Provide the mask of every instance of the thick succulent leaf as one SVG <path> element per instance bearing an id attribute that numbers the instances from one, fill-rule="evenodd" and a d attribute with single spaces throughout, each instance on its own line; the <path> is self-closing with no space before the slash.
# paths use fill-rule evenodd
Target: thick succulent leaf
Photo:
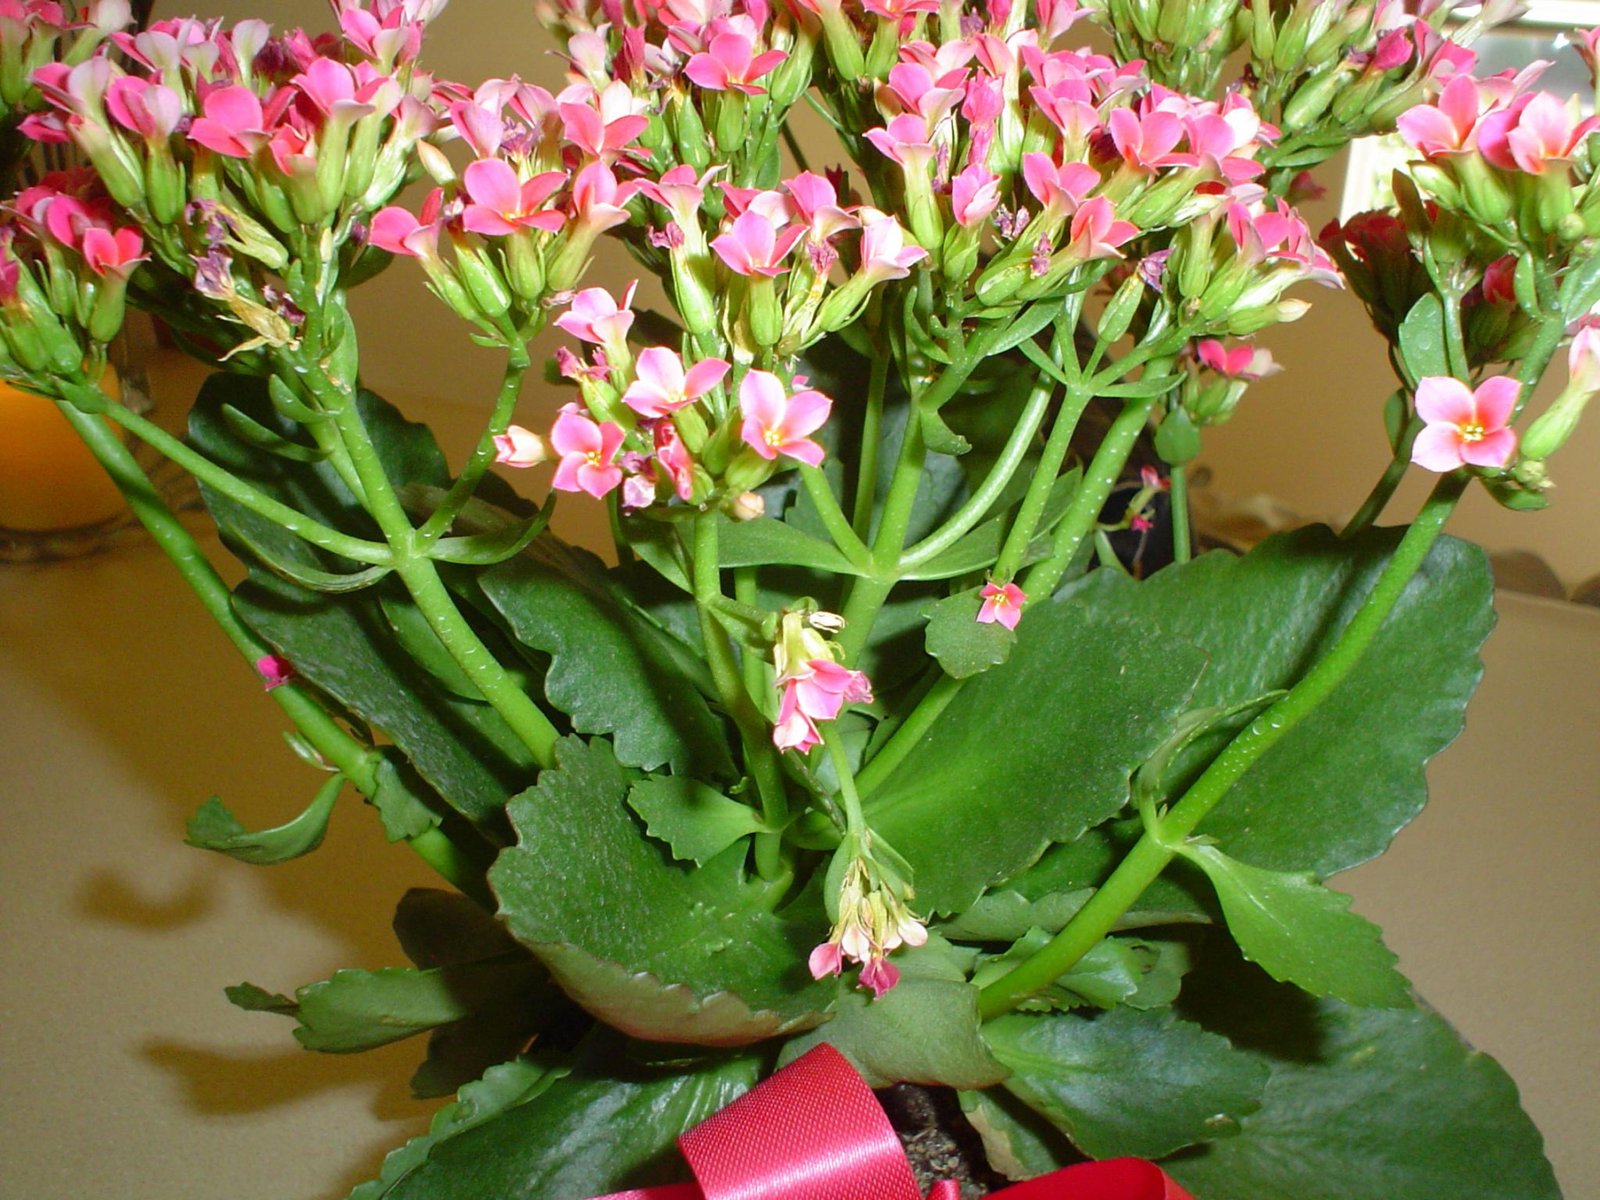
<path id="1" fill-rule="evenodd" d="M 1447 1197 L 1457 1200 L 1559 1200 L 1560 1193 L 1537 1130 L 1520 1108 L 1515 1085 L 1495 1061 L 1464 1044 L 1443 1018 L 1422 1005 L 1409 1009 L 1363 1008 L 1312 998 L 1235 959 L 1209 962 L 1187 984 L 1182 1003 L 1190 1015 L 1229 1036 L 1237 1047 L 1272 1071 L 1259 1111 L 1244 1118 L 1239 1134 L 1162 1164 L 1201 1200 L 1275 1200 L 1313 1195 L 1319 1200 L 1382 1200 Z"/>
<path id="2" fill-rule="evenodd" d="M 691 679 L 679 666 L 663 633 L 612 597 L 597 559 L 545 537 L 534 543 L 525 553 L 484 573 L 478 581 L 519 642 L 552 657 L 543 685 L 550 703 L 569 715 L 577 732 L 612 735 L 617 755 L 625 765 L 653 769 L 670 763 L 675 773 L 725 779 L 732 771 L 724 730 Z"/>
<path id="3" fill-rule="evenodd" d="M 740 839 L 763 828 L 760 814 L 750 806 L 731 799 L 712 787 L 691 778 L 675 776 L 653 776 L 634 785 L 628 793 L 628 804 L 645 821 L 647 833 L 670 846 L 674 857 L 703 865 L 725 851 Z"/>
<path id="4" fill-rule="evenodd" d="M 873 1088 L 906 1082 L 967 1088 L 985 1088 L 1003 1079 L 1008 1072 L 991 1054 L 980 1033 L 976 990 L 953 959 L 949 945 L 935 936 L 928 945 L 896 954 L 894 961 L 902 975 L 898 984 L 878 999 L 857 985 L 853 970 L 838 981 L 839 995 L 833 1020 L 785 1045 L 779 1065 L 795 1059 L 824 1041 L 845 1055 Z"/>
<path id="5" fill-rule="evenodd" d="M 816 537 L 794 526 L 770 517 L 761 517 L 745 521 L 719 520 L 718 560 L 724 567 L 775 565 L 793 565 L 828 571 L 834 574 L 855 575 L 860 573 L 831 542 Z"/>
<path id="6" fill-rule="evenodd" d="M 742 855 L 736 850 L 697 870 L 672 860 L 663 846 L 648 837 L 626 804 L 630 783 L 606 742 L 566 738 L 557 744 L 557 766 L 541 774 L 538 786 L 511 800 L 510 813 L 520 844 L 503 852 L 488 876 L 512 934 L 542 960 L 570 997 L 613 1026 L 648 1040 L 740 1045 L 821 1022 L 830 991 L 811 979 L 805 963 L 810 950 L 826 936 L 826 920 L 819 908 L 793 920 L 766 911 L 760 886 L 742 877 Z"/>
<path id="7" fill-rule="evenodd" d="M 1290 982 L 1315 995 L 1329 995 L 1356 1005 L 1403 1007 L 1411 1002 L 1409 982 L 1396 969 L 1397 956 L 1383 944 L 1379 927 L 1349 910 L 1350 897 L 1320 885 L 1309 874 L 1266 871 L 1235 860 L 1209 845 L 1191 845 L 1181 852 L 1206 872 L 1217 891 L 1229 930 L 1246 958 L 1261 966 L 1276 979 Z"/>
<path id="8" fill-rule="evenodd" d="M 506 797 L 526 784 L 536 767 L 523 744 L 489 705 L 454 696 L 401 648 L 392 629 L 371 593 L 340 597 L 312 594 L 257 570 L 236 592 L 235 607 L 243 619 L 292 663 L 298 673 L 370 724 L 384 731 L 402 750 L 423 780 L 466 817 L 489 828 L 500 825 Z"/>
<path id="9" fill-rule="evenodd" d="M 1480 549 L 1446 537 L 1433 550 L 1362 660 L 1315 712 L 1290 731 L 1246 773 L 1200 828 L 1232 856 L 1272 870 L 1309 870 L 1321 878 L 1377 856 L 1426 803 L 1424 764 L 1460 733 L 1466 703 L 1482 671 L 1477 652 L 1492 625 L 1492 583 Z M 1141 584 L 1099 571 L 1069 593 L 1134 620 L 1187 638 L 1208 651 L 1212 661 L 1194 692 L 1193 707 L 1230 706 L 1292 684 L 1334 643 L 1367 594 L 1398 540 L 1398 530 L 1374 530 L 1345 542 L 1320 526 L 1273 537 L 1242 558 L 1216 552 L 1159 572 Z M 1202 738 L 1183 754 L 1174 772 L 1180 787 L 1220 748 L 1223 735 Z"/>
<path id="10" fill-rule="evenodd" d="M 228 989 L 229 999 L 241 1007 L 293 1016 L 298 1022 L 294 1037 L 308 1049 L 333 1053 L 350 1053 L 376 1048 L 461 1020 L 488 1006 L 507 1008 L 512 997 L 525 1004 L 544 977 L 537 964 L 518 954 L 503 959 L 423 970 L 412 968 L 337 971 L 331 978 L 297 989 L 292 1005 L 283 996 L 269 995 L 250 983 Z"/>
<path id="11" fill-rule="evenodd" d="M 750 1057 L 722 1058 L 694 1064 L 654 1068 L 630 1063 L 616 1038 L 600 1039 L 573 1069 L 542 1073 L 531 1064 L 517 1063 L 491 1071 L 482 1082 L 463 1089 L 460 1100 L 436 1115 L 430 1133 L 389 1154 L 379 1180 L 358 1187 L 348 1200 L 568 1200 L 685 1179 L 688 1172 L 674 1144 L 678 1136 L 747 1092 L 759 1076 L 759 1061 Z"/>
<path id="12" fill-rule="evenodd" d="M 1122 1004 L 1141 1009 L 1168 1007 L 1176 1000 L 1184 973 L 1190 968 L 1190 950 L 1187 940 L 1109 937 L 1099 942 L 1054 982 L 1018 1005 L 1017 1012 L 1030 1012 L 1089 1007 L 1112 1009 Z M 972 976 L 973 985 L 981 989 L 1002 977 L 1042 949 L 1051 938 L 1045 930 L 1035 928 L 1017 940 L 1008 952 L 986 960 Z"/>
<path id="13" fill-rule="evenodd" d="M 1001 1085 L 1050 1121 L 1090 1157 L 1152 1157 L 1238 1132 L 1240 1118 L 1258 1108 L 1269 1075 L 1265 1064 L 1235 1049 L 1228 1040 L 1164 1009 L 1144 1011 L 1123 1007 L 1089 1017 L 1073 1013 L 1008 1016 L 985 1025 L 985 1036 L 995 1054 L 1013 1073 Z"/>
<path id="14" fill-rule="evenodd" d="M 343 781 L 342 777 L 327 782 L 304 812 L 282 825 L 261 831 L 249 831 L 216 796 L 209 798 L 187 822 L 185 842 L 189 845 L 218 852 L 254 865 L 275 865 L 309 853 L 321 844 Z"/>
<path id="15" fill-rule="evenodd" d="M 958 1096 L 963 1113 L 981 1140 L 987 1161 L 992 1169 L 1009 1179 L 1020 1181 L 1032 1179 L 1084 1160 L 1063 1134 L 1046 1120 L 1001 1087 L 984 1091 L 961 1091 Z"/>
<path id="16" fill-rule="evenodd" d="M 1066 597 L 1031 606 L 1009 660 L 969 681 L 908 757 L 867 802 L 872 827 L 916 866 L 918 901 L 939 913 L 959 912 L 972 904 L 984 889 L 1015 874 L 1039 858 L 1050 841 L 1070 842 L 1126 805 L 1131 772 L 1153 752 L 1184 705 L 1206 661 L 1199 648 L 1146 622 L 1133 622 Z"/>
<path id="17" fill-rule="evenodd" d="M 1016 633 L 998 622 L 978 623 L 977 617 L 983 602 L 977 588 L 955 594 L 936 603 L 931 608 L 925 637 L 928 654 L 937 659 L 945 673 L 957 679 L 969 678 L 1005 661 L 1015 643 Z"/>

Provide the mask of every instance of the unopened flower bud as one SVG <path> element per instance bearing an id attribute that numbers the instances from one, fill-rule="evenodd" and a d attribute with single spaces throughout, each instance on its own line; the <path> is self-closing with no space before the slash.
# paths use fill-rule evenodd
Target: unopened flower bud
<path id="1" fill-rule="evenodd" d="M 746 491 L 734 497 L 727 506 L 727 513 L 733 521 L 746 521 L 758 518 L 765 514 L 765 500 L 758 492 Z"/>
<path id="2" fill-rule="evenodd" d="M 548 452 L 544 440 L 537 434 L 523 427 L 512 424 L 504 433 L 493 437 L 496 463 L 516 468 L 529 468 L 547 460 Z"/>

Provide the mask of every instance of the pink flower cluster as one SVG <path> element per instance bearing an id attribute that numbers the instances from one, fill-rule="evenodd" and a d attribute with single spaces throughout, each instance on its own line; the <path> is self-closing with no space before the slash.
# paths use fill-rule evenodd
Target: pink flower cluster
<path id="1" fill-rule="evenodd" d="M 810 658 L 791 664 L 776 682 L 780 692 L 780 705 L 773 732 L 773 742 L 778 748 L 804 753 L 822 741 L 816 722 L 835 720 L 847 703 L 871 703 L 872 697 L 871 684 L 863 672 L 846 668 L 830 658 Z"/>
<path id="2" fill-rule="evenodd" d="M 99 185 L 93 170 L 80 168 L 48 175 L 16 196 L 12 205 L 22 224 L 34 237 L 75 252 L 94 276 L 109 277 L 125 282 L 140 263 L 147 260 L 142 237 L 136 228 L 119 224 L 120 213 Z"/>
<path id="3" fill-rule="evenodd" d="M 865 852 L 854 856 L 844 869 L 836 902 L 838 914 L 827 940 L 813 948 L 807 966 L 815 979 L 840 974 L 847 959 L 861 965 L 858 983 L 879 998 L 898 984 L 901 973 L 887 957 L 902 946 L 918 947 L 927 943 L 927 928 L 910 910 L 905 899 L 911 891 L 899 878 L 886 871 Z"/>

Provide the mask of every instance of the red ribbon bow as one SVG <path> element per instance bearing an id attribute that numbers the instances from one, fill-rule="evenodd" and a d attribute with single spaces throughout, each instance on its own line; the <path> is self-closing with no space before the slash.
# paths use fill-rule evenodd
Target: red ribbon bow
<path id="1" fill-rule="evenodd" d="M 596 1200 L 924 1200 L 894 1130 L 864 1080 L 834 1048 L 822 1043 L 680 1138 L 678 1144 L 698 1182 L 618 1192 Z M 1193 1200 L 1153 1163 L 1131 1157 L 1072 1166 L 992 1194 L 989 1200 Z M 954 1181 L 940 1181 L 926 1200 L 959 1200 L 959 1187 Z"/>

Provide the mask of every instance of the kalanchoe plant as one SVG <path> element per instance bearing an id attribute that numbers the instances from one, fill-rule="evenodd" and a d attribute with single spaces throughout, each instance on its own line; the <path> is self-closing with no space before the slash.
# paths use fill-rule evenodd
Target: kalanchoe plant
<path id="1" fill-rule="evenodd" d="M 1538 71 L 1479 78 L 1469 43 L 1506 5 L 1453 24 L 1450 4 L 1316 2 L 805 0 L 550 0 L 541 14 L 566 44 L 558 91 L 516 78 L 447 83 L 418 65 L 439 0 L 337 0 L 335 35 L 183 18 L 129 34 L 108 4 L 80 21 L 43 0 L 0 0 L 0 85 L 29 137 L 74 143 L 94 169 L 51 177 L 9 199 L 0 222 L 0 375 L 57 400 L 293 723 L 302 757 L 328 775 L 308 810 L 278 829 L 250 833 L 212 801 L 190 823 L 193 844 L 266 864 L 314 849 L 338 795 L 351 788 L 454 889 L 402 899 L 395 923 L 416 970 L 341 974 L 285 997 L 241 984 L 236 1003 L 293 1016 L 305 1046 L 344 1052 L 431 1031 L 416 1090 L 461 1099 L 355 1195 L 420 1200 L 464 1193 L 585 1197 L 650 1179 L 675 1135 L 814 1043 L 833 1042 L 872 1080 L 954 1087 L 997 1168 L 1027 1176 L 1084 1155 L 1157 1157 L 1200 1198 L 1308 1195 L 1550 1197 L 1556 1186 L 1508 1081 L 1415 998 L 1375 930 L 1321 881 L 1380 852 L 1425 801 L 1420 766 L 1458 733 L 1492 612 L 1483 555 L 1441 532 L 1463 490 L 1479 482 L 1514 509 L 1543 506 L 1552 462 L 1600 384 L 1600 207 L 1590 117 L 1534 88 Z M 1185 466 L 1273 364 L 1264 341 L 1307 308 L 1305 284 L 1350 288 L 1389 342 L 1398 387 L 1381 407 L 1394 462 L 1348 529 L 1280 535 L 1243 557 L 1191 554 Z M 451 467 L 424 430 L 364 389 L 347 291 L 393 257 L 414 259 L 432 293 L 506 363 L 475 451 Z M 128 300 L 164 316 L 187 347 L 219 363 L 180 442 L 99 392 L 99 370 Z M 1397 129 L 1416 153 L 1394 207 L 1313 234 L 1295 207 L 1311 167 L 1355 136 Z M 249 578 L 229 593 L 101 418 L 144 438 L 194 474 Z M 617 566 L 563 543 L 491 470 L 549 462 L 555 490 L 609 510 Z M 533 336 L 553 321 L 570 399 L 546 430 L 514 423 Z M 665 315 L 587 276 L 598 238 L 621 238 L 673 302 Z M 1119 532 L 1153 538 L 1170 512 L 1171 564 L 1133 576 L 1116 553 Z M 1408 527 L 1374 524 L 1413 465 L 1439 479 Z M 1540 414 L 1527 411 L 1533 387 L 1570 336 L 1568 387 Z M 801 147 L 788 119 L 804 103 L 827 119 L 833 145 Z"/>

